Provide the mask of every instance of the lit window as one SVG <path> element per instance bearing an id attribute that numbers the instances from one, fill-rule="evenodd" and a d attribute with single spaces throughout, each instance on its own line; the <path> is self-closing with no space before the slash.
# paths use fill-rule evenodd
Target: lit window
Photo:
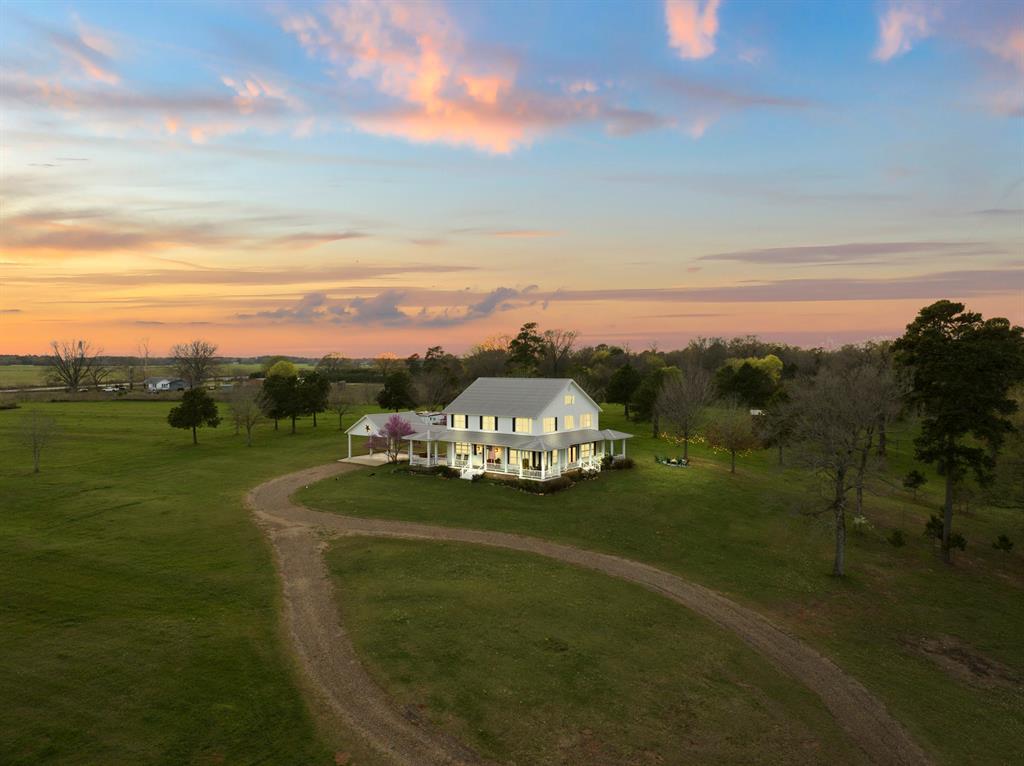
<path id="1" fill-rule="evenodd" d="M 564 428 L 567 430 L 572 430 L 575 426 L 574 416 L 570 415 L 566 415 L 564 418 Z"/>
<path id="2" fill-rule="evenodd" d="M 455 445 L 455 452 L 456 456 L 463 459 L 467 458 L 470 452 L 470 443 L 458 443 L 458 441 Z"/>
<path id="3" fill-rule="evenodd" d="M 580 458 L 588 458 L 592 456 L 593 452 L 593 443 L 584 443 L 580 445 Z"/>
<path id="4" fill-rule="evenodd" d="M 593 424 L 592 421 L 592 413 L 584 413 L 580 415 L 580 428 L 591 428 Z"/>
<path id="5" fill-rule="evenodd" d="M 571 405 L 575 403 L 575 398 L 573 394 L 566 394 L 564 397 L 564 405 Z"/>
<path id="6" fill-rule="evenodd" d="M 520 455 L 519 450 L 513 449 L 509 449 L 508 454 L 508 464 L 514 466 L 518 466 L 520 459 Z"/>
<path id="7" fill-rule="evenodd" d="M 467 415 L 463 414 L 453 414 L 452 417 L 452 423 L 451 427 L 458 429 L 467 429 Z"/>
<path id="8" fill-rule="evenodd" d="M 552 433 L 556 431 L 556 418 L 552 417 L 543 418 L 542 425 L 544 433 Z"/>
<path id="9" fill-rule="evenodd" d="M 497 431 L 497 417 L 493 416 L 481 416 L 481 431 Z"/>
<path id="10" fill-rule="evenodd" d="M 532 418 L 522 418 L 518 417 L 513 419 L 513 432 L 518 433 L 532 433 Z"/>

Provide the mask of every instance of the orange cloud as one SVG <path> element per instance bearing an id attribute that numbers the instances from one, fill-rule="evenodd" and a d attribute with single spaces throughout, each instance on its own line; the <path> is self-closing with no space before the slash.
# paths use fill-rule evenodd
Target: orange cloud
<path id="1" fill-rule="evenodd" d="M 707 0 L 703 3 L 699 0 L 665 0 L 664 9 L 670 44 L 682 59 L 702 59 L 710 56 L 716 51 L 715 38 L 719 27 L 717 15 L 720 0 Z"/>

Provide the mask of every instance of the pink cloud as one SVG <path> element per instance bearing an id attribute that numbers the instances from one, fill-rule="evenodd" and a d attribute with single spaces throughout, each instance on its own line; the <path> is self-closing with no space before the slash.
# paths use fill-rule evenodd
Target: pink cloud
<path id="1" fill-rule="evenodd" d="M 304 13 L 281 19 L 282 28 L 294 35 L 310 55 L 322 56 L 339 65 L 350 78 L 370 82 L 379 93 L 392 99 L 392 103 L 356 112 L 352 121 L 364 131 L 403 138 L 415 142 L 437 142 L 467 146 L 494 153 L 507 153 L 534 140 L 539 134 L 569 122 L 599 119 L 602 107 L 584 98 L 553 97 L 525 90 L 516 84 L 516 65 L 507 58 L 481 59 L 481 54 L 468 55 L 461 31 L 443 6 L 432 3 L 404 3 L 393 0 L 355 0 L 327 7 L 323 18 Z"/>
<path id="2" fill-rule="evenodd" d="M 670 45 L 674 48 L 681 59 L 702 59 L 710 56 L 716 51 L 715 40 L 719 25 L 717 16 L 720 0 L 665 0 L 664 10 Z"/>
<path id="3" fill-rule="evenodd" d="M 933 21 L 937 13 L 936 8 L 923 2 L 902 2 L 889 6 L 879 19 L 879 40 L 873 55 L 876 60 L 884 62 L 909 52 L 915 43 L 933 34 Z"/>

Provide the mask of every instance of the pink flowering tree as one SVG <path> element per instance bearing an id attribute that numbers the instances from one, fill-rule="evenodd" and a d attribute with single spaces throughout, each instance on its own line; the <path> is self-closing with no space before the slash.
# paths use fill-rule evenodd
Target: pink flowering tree
<path id="1" fill-rule="evenodd" d="M 387 421 L 381 431 L 381 435 L 386 442 L 387 455 L 389 462 L 397 462 L 398 454 L 400 450 L 404 439 L 415 432 L 414 427 L 407 421 L 397 414 L 393 414 Z"/>
<path id="2" fill-rule="evenodd" d="M 376 434 L 372 434 L 368 437 L 366 445 L 371 455 L 377 452 L 386 450 L 387 446 L 387 440 L 383 436 Z"/>

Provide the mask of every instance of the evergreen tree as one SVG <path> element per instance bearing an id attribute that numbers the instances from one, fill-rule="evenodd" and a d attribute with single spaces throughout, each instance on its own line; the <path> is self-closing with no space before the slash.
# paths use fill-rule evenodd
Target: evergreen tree
<path id="1" fill-rule="evenodd" d="M 197 444 L 197 428 L 204 426 L 217 427 L 221 421 L 216 404 L 204 388 L 193 388 L 184 392 L 182 397 L 181 404 L 172 408 L 167 417 L 169 425 L 176 428 L 191 429 L 192 433 L 193 444 Z"/>
<path id="2" fill-rule="evenodd" d="M 942 547 L 944 560 L 949 563 L 953 532 L 952 527 L 954 488 L 970 470 L 982 485 L 991 478 L 996 456 L 1007 433 L 1014 429 L 1009 417 L 1017 410 L 1017 404 L 1009 395 L 1010 389 L 1024 380 L 1024 328 L 1012 326 L 1006 318 L 983 319 L 980 313 L 964 311 L 964 304 L 943 300 L 923 308 L 894 346 L 898 362 L 911 369 L 910 401 L 917 405 L 923 417 L 920 435 L 915 440 L 916 457 L 919 461 L 935 465 L 940 475 L 945 476 L 945 498 L 942 525 Z"/>

